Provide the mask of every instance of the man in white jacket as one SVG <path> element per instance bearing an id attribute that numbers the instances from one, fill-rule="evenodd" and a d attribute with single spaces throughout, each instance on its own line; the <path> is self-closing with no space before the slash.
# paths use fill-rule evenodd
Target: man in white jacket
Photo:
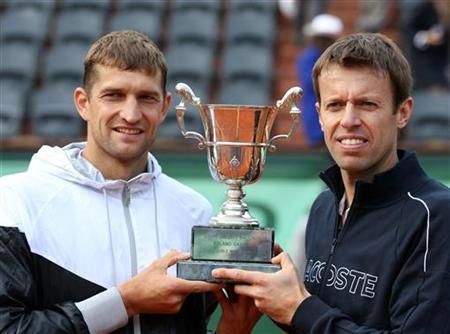
<path id="1" fill-rule="evenodd" d="M 165 92 L 167 69 L 163 54 L 145 35 L 130 31 L 109 33 L 95 42 L 86 55 L 83 86 L 74 90 L 74 101 L 78 112 L 87 123 L 87 142 L 71 144 L 63 148 L 44 146 L 34 155 L 26 172 L 0 178 L 0 333 L 109 333 L 206 333 L 207 319 L 216 304 L 203 293 L 221 289 L 216 284 L 178 279 L 170 272 L 177 261 L 189 258 L 190 230 L 193 225 L 207 224 L 211 215 L 211 206 L 204 197 L 164 174 L 150 150 L 171 102 L 171 95 Z M 225 333 L 227 324 L 222 321 L 218 332 Z M 254 313 L 254 322 L 260 317 Z"/>

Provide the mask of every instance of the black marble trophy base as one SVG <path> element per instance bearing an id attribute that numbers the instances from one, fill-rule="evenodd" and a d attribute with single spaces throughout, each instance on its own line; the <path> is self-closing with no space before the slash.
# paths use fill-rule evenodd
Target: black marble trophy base
<path id="1" fill-rule="evenodd" d="M 194 226 L 192 230 L 192 243 L 191 248 L 192 259 L 185 261 L 179 261 L 177 265 L 177 277 L 192 280 L 199 280 L 213 282 L 226 282 L 223 280 L 217 280 L 212 277 L 211 271 L 216 268 L 233 268 L 270 273 L 280 270 L 280 266 L 271 263 L 271 259 L 273 255 L 274 239 L 274 229 L 246 226 L 242 227 L 209 225 L 211 226 Z M 228 284 L 233 282 L 226 281 Z"/>
<path id="2" fill-rule="evenodd" d="M 213 269 L 220 268 L 231 268 L 269 273 L 273 273 L 280 270 L 280 266 L 278 265 L 266 263 L 255 263 L 235 262 L 213 261 L 202 261 L 189 260 L 185 261 L 179 261 L 177 265 L 177 277 L 189 280 L 198 280 L 219 283 L 238 283 L 227 280 L 222 280 L 213 278 L 211 273 Z"/>

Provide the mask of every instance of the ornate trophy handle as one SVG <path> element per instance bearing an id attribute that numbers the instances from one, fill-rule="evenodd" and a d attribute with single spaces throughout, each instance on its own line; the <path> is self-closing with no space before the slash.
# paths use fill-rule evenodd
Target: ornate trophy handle
<path id="1" fill-rule="evenodd" d="M 277 147 L 272 143 L 276 140 L 281 139 L 290 139 L 294 133 L 297 127 L 299 122 L 299 118 L 301 111 L 296 105 L 296 101 L 303 95 L 303 90 L 299 87 L 291 87 L 285 94 L 282 99 L 276 102 L 276 106 L 279 111 L 289 110 L 292 120 L 292 124 L 288 134 L 283 134 L 277 135 L 273 137 L 269 140 L 269 150 L 274 151 Z"/>
<path id="2" fill-rule="evenodd" d="M 184 119 L 184 115 L 186 111 L 185 103 L 192 104 L 190 105 L 196 106 L 200 105 L 200 99 L 195 95 L 193 91 L 187 84 L 183 83 L 178 83 L 175 88 L 177 94 L 179 94 L 182 98 L 180 102 L 176 107 L 176 112 L 177 122 L 179 127 L 182 134 L 185 138 L 191 138 L 195 139 L 199 141 L 198 146 L 202 150 L 205 146 L 206 140 L 202 135 L 197 132 L 193 131 L 186 131 Z"/>

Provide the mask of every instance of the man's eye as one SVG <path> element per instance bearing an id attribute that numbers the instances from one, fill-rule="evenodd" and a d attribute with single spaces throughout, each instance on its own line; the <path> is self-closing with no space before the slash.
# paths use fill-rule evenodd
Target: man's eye
<path id="1" fill-rule="evenodd" d="M 147 95 L 149 96 L 142 96 L 141 99 L 142 100 L 146 102 L 156 103 L 159 102 L 159 99 L 156 97 L 152 95 Z"/>
<path id="2" fill-rule="evenodd" d="M 328 103 L 327 106 L 327 110 L 334 111 L 335 111 L 339 110 L 342 106 L 342 104 L 338 102 L 334 102 L 332 103 Z"/>
<path id="3" fill-rule="evenodd" d="M 376 108 L 377 106 L 377 104 L 373 102 L 369 101 L 364 101 L 360 104 L 366 109 L 370 109 L 371 110 Z"/>
<path id="4" fill-rule="evenodd" d="M 116 98 L 120 98 L 121 96 L 121 94 L 119 93 L 108 93 L 104 95 L 104 97 L 113 99 Z"/>

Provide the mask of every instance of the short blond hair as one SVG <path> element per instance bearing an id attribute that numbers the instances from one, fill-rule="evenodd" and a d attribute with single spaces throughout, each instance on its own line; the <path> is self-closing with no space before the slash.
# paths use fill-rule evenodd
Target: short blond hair
<path id="1" fill-rule="evenodd" d="M 395 113 L 402 102 L 411 95 L 413 82 L 410 66 L 408 62 L 397 45 L 390 38 L 378 33 L 356 33 L 342 37 L 325 50 L 316 62 L 313 69 L 313 84 L 319 102 L 321 97 L 318 79 L 323 70 L 327 68 L 329 65 L 334 64 L 345 67 L 368 67 L 386 74 L 391 82 L 393 93 Z"/>
<path id="2" fill-rule="evenodd" d="M 148 37 L 144 34 L 139 32 L 128 30 L 123 31 L 117 31 L 111 32 L 103 36 L 95 42 L 88 51 L 84 60 L 84 69 L 83 86 L 89 92 L 97 77 L 95 65 L 100 65 L 117 68 L 121 70 L 138 71 L 144 71 L 150 75 L 155 75 L 159 70 L 161 74 L 161 87 L 164 94 L 166 94 L 167 70 L 167 66 L 165 58 L 163 54 L 156 44 Z"/>

